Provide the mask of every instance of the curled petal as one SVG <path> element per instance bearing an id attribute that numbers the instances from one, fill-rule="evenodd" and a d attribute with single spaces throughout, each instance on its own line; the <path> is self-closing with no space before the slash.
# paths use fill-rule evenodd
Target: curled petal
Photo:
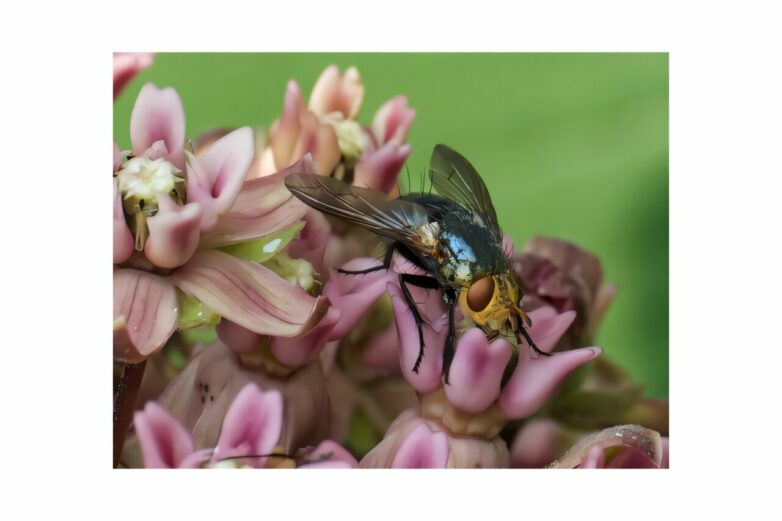
<path id="1" fill-rule="evenodd" d="M 297 468 L 306 468 L 310 469 L 317 468 L 358 468 L 358 462 L 347 450 L 337 443 L 331 440 L 326 440 L 322 442 L 308 455 L 307 460 L 313 462 L 301 465 Z"/>
<path id="2" fill-rule="evenodd" d="M 560 382 L 574 369 L 600 355 L 603 351 L 598 347 L 583 348 L 560 353 L 556 353 L 551 356 L 535 356 L 530 348 L 523 344 L 520 348 L 518 365 L 500 396 L 500 404 L 502 411 L 509 419 L 520 419 L 528 417 L 539 409 L 551 395 Z"/>
<path id="3" fill-rule="evenodd" d="M 661 437 L 661 452 L 659 464 L 653 459 L 649 457 L 645 452 L 635 447 L 623 447 L 611 460 L 607 466 L 609 468 L 669 468 L 669 437 Z"/>
<path id="4" fill-rule="evenodd" d="M 201 247 L 218 247 L 251 240 L 278 232 L 301 220 L 309 208 L 293 196 L 284 185 L 284 177 L 291 173 L 314 173 L 317 167 L 310 156 L 304 156 L 292 166 L 273 175 L 253 179 L 245 182 L 236 200 L 228 213 L 222 217 L 210 231 L 202 236 Z"/>
<path id="5" fill-rule="evenodd" d="M 131 115 L 130 131 L 134 155 L 142 155 L 158 141 L 162 141 L 165 146 L 165 158 L 181 169 L 185 168 L 183 151 L 185 135 L 185 115 L 181 100 L 173 88 L 160 89 L 148 82 L 140 91 Z"/>
<path id="6" fill-rule="evenodd" d="M 652 467 L 660 467 L 663 460 L 663 442 L 658 432 L 636 425 L 623 425 L 605 429 L 584 437 L 572 447 L 561 457 L 549 465 L 550 468 L 562 468 L 589 467 L 594 468 L 602 466 L 604 461 L 604 449 L 617 446 L 631 449 L 639 453 L 650 462 Z M 621 450 L 617 457 L 622 454 Z"/>
<path id="7" fill-rule="evenodd" d="M 289 284 L 268 268 L 253 262 L 242 260 L 216 250 L 201 250 L 195 254 L 187 264 L 173 273 L 172 280 L 176 286 L 199 300 L 210 310 L 256 333 L 288 337 L 302 334 L 313 328 L 326 313 L 329 306 L 328 299 L 312 297 L 300 287 Z"/>
<path id="8" fill-rule="evenodd" d="M 113 54 L 113 94 L 115 99 L 125 87 L 138 73 L 152 65 L 154 58 L 154 53 L 117 52 Z"/>
<path id="9" fill-rule="evenodd" d="M 330 340 L 340 339 L 348 333 L 368 311 L 371 305 L 385 292 L 388 279 L 387 270 L 379 270 L 370 273 L 359 275 L 342 274 L 337 272 L 332 272 L 328 282 L 323 289 L 323 295 L 329 299 L 333 306 L 341 311 L 339 319 L 330 336 Z M 357 271 L 379 265 L 379 260 L 372 258 L 359 258 L 351 261 L 342 266 L 342 269 Z"/>
<path id="10" fill-rule="evenodd" d="M 202 231 L 207 231 L 215 225 L 219 217 L 224 215 L 230 210 L 237 198 L 254 155 L 254 143 L 252 130 L 248 127 L 243 127 L 228 134 L 217 141 L 199 158 L 188 154 L 188 190 L 187 194 L 188 202 L 200 202 L 204 209 L 204 218 L 202 222 Z"/>
<path id="11" fill-rule="evenodd" d="M 505 339 L 501 338 L 489 343 L 484 332 L 478 328 L 473 328 L 459 338 L 454 358 L 450 370 L 450 384 L 445 386 L 445 391 L 449 401 L 461 410 L 472 413 L 477 413 L 484 410 L 499 397 L 502 375 L 512 355 L 511 346 Z"/>
<path id="12" fill-rule="evenodd" d="M 270 346 L 273 354 L 277 360 L 289 366 L 302 366 L 312 362 L 316 359 L 328 340 L 330 335 L 340 316 L 340 310 L 331 306 L 321 321 L 312 330 L 300 337 L 292 338 L 272 337 Z"/>
<path id="13" fill-rule="evenodd" d="M 395 186 L 400 170 L 411 153 L 411 145 L 407 144 L 400 146 L 395 143 L 388 143 L 376 151 L 365 153 L 355 168 L 355 179 L 354 183 L 358 186 L 365 186 L 386 193 L 390 192 Z"/>
<path id="14" fill-rule="evenodd" d="M 438 292 L 413 287 L 409 288 L 415 302 L 424 303 L 419 309 L 426 322 L 421 325 L 424 341 L 423 356 L 417 372 L 413 370 L 421 347 L 418 326 L 398 284 L 390 281 L 387 285 L 387 290 L 391 297 L 396 326 L 400 341 L 400 360 L 403 376 L 419 393 L 428 393 L 434 391 L 441 384 L 443 347 L 448 330 L 447 326 L 448 316 Z"/>
<path id="15" fill-rule="evenodd" d="M 341 112 L 346 119 L 355 119 L 360 110 L 364 95 L 364 87 L 358 71 L 355 67 L 349 67 L 341 77 L 338 66 L 332 65 L 325 69 L 317 81 L 310 96 L 309 107 L 314 113 L 320 116 L 335 112 Z"/>
<path id="16" fill-rule="evenodd" d="M 392 468 L 446 468 L 448 460 L 448 439 L 445 433 L 431 430 L 427 423 L 422 423 L 402 442 L 393 460 Z"/>
<path id="17" fill-rule="evenodd" d="M 225 415 L 219 439 L 215 448 L 213 459 L 218 460 L 232 456 L 269 454 L 277 443 L 281 434 L 283 415 L 283 402 L 281 393 L 275 390 L 263 392 L 254 384 L 250 383 L 245 386 L 234 399 Z M 265 463 L 265 458 L 252 458 L 251 462 L 260 466 Z"/>
<path id="18" fill-rule="evenodd" d="M 176 468 L 184 466 L 197 466 L 192 458 L 194 451 L 193 443 L 189 434 L 179 422 L 165 409 L 154 402 L 148 402 L 142 411 L 134 412 L 134 427 L 140 445 L 145 468 Z"/>
<path id="19" fill-rule="evenodd" d="M 135 269 L 116 269 L 113 276 L 115 328 L 114 335 L 114 359 L 130 363 L 138 363 L 161 348 L 174 332 L 177 322 L 177 300 L 173 285 L 165 278 Z"/>
<path id="20" fill-rule="evenodd" d="M 575 319 L 576 315 L 575 311 L 567 311 L 563 313 L 557 313 L 556 309 L 550 306 L 544 306 L 530 312 L 529 315 L 532 325 L 529 331 L 530 335 L 539 349 L 545 352 L 550 352 L 554 347 L 565 332 Z"/>
<path id="21" fill-rule="evenodd" d="M 384 144 L 392 141 L 400 146 L 406 140 L 407 134 L 417 113 L 409 107 L 407 98 L 404 96 L 396 96 L 388 101 L 378 110 L 373 119 L 372 128 L 375 137 L 379 143 Z"/>
<path id="22" fill-rule="evenodd" d="M 148 260 L 158 267 L 169 269 L 184 265 L 192 256 L 198 247 L 203 213 L 200 203 L 191 203 L 181 207 L 176 204 L 166 195 L 158 195 L 159 209 L 157 214 L 147 219 L 149 235 L 144 248 L 144 253 Z"/>
<path id="23" fill-rule="evenodd" d="M 115 180 L 114 185 L 113 231 L 113 264 L 119 264 L 125 261 L 132 255 L 134 248 L 134 241 L 133 236 L 127 225 L 123 211 L 121 196 L 117 189 L 117 184 Z"/>

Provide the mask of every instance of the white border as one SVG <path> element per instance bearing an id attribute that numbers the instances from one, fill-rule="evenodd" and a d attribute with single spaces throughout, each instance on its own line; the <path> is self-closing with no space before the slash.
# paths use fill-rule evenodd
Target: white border
<path id="1" fill-rule="evenodd" d="M 435 516 L 480 519 L 657 518 L 662 514 L 764 518 L 776 507 L 777 478 L 762 471 L 777 469 L 779 339 L 770 331 L 779 320 L 779 234 L 781 85 L 777 20 L 770 3 L 719 4 L 715 2 L 539 2 L 523 8 L 509 2 L 344 2 L 253 4 L 246 2 L 160 2 L 127 0 L 115 6 L 62 4 L 14 6 L 17 12 L 6 20 L 3 111 L 4 142 L 2 176 L 4 336 L 2 372 L 4 471 L 6 482 L 3 507 L 13 513 L 130 519 L 168 515 L 214 519 L 355 516 L 375 518 Z M 110 294 L 108 181 L 101 181 L 108 164 L 111 127 L 109 71 L 112 50 L 242 50 L 671 51 L 671 413 L 672 471 L 526 471 L 188 472 L 111 471 L 106 369 Z"/>

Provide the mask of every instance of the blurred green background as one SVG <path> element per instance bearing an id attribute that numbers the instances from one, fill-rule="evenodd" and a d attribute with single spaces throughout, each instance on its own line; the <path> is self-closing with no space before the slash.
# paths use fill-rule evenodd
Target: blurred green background
<path id="1" fill-rule="evenodd" d="M 418 115 L 408 138 L 414 149 L 407 165 L 415 178 L 426 168 L 433 145 L 443 142 L 464 154 L 474 164 L 487 183 L 503 227 L 520 247 L 533 235 L 549 235 L 571 240 L 602 258 L 606 280 L 619 286 L 618 295 L 607 315 L 597 340 L 606 355 L 644 384 L 647 397 L 668 398 L 668 55 L 660 54 L 158 54 L 153 66 L 132 82 L 114 103 L 114 138 L 121 148 L 129 148 L 129 117 L 138 91 L 146 81 L 177 88 L 185 107 L 189 138 L 218 126 L 267 126 L 281 114 L 286 81 L 297 79 L 306 97 L 321 71 L 330 64 L 358 67 L 366 89 L 360 121 L 369 125 L 376 110 L 391 96 L 405 94 Z"/>

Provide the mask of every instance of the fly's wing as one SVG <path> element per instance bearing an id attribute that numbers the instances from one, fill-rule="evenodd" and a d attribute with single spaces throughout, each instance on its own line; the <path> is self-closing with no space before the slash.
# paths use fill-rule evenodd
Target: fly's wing
<path id="1" fill-rule="evenodd" d="M 478 216 L 490 230 L 492 234 L 501 238 L 501 234 L 495 210 L 492 204 L 488 190 L 477 172 L 467 159 L 446 145 L 439 144 L 434 147 L 430 163 L 430 178 L 435 189 L 440 195 L 456 202 Z"/>
<path id="2" fill-rule="evenodd" d="M 356 224 L 381 236 L 396 241 L 400 241 L 418 251 L 425 249 L 422 243 L 421 227 L 434 221 L 424 206 L 400 199 L 388 200 L 383 193 L 367 188 L 353 186 L 335 178 L 310 174 L 290 174 L 285 179 L 286 187 L 299 199 L 306 204 L 322 212 L 336 216 Z"/>

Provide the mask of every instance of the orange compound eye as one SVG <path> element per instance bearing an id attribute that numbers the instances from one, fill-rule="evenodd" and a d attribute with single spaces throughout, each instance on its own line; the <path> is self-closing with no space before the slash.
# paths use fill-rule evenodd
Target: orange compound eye
<path id="1" fill-rule="evenodd" d="M 493 277 L 489 276 L 480 279 L 471 285 L 467 293 L 466 301 L 469 307 L 472 311 L 477 312 L 484 310 L 492 300 L 495 289 L 495 283 Z"/>

